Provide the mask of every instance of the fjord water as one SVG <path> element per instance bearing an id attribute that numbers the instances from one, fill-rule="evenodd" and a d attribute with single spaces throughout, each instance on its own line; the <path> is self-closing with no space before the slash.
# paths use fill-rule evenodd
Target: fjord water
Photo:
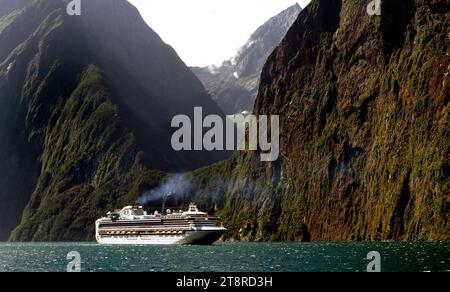
<path id="1" fill-rule="evenodd" d="M 0 271 L 4 272 L 21 271 L 44 271 L 65 272 L 68 264 L 67 254 L 72 251 L 78 251 L 81 257 L 81 270 L 85 272 L 105 272 L 112 271 L 139 272 L 143 271 L 154 272 L 162 271 L 175 272 L 287 272 L 312 272 L 316 271 L 325 272 L 365 272 L 368 264 L 367 255 L 370 251 L 378 251 L 381 255 L 381 269 L 386 272 L 399 271 L 434 271 L 441 272 L 450 271 L 450 243 L 219 243 L 212 246 L 101 246 L 94 243 L 0 243 Z"/>

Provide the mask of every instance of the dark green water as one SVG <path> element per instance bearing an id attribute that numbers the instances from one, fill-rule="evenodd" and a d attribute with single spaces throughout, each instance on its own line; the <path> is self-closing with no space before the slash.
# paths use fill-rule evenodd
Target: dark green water
<path id="1" fill-rule="evenodd" d="M 159 271 L 182 272 L 257 272 L 308 271 L 346 271 L 351 272 L 366 271 L 368 262 L 366 258 L 369 251 L 378 251 L 381 256 L 381 270 L 386 272 L 395 271 L 450 271 L 450 243 L 444 243 L 221 243 L 211 246 L 101 246 L 96 244 L 74 243 L 0 243 L 0 271 L 66 271 L 68 262 L 67 254 L 72 251 L 77 251 L 81 256 L 81 270 L 87 272 L 120 271 Z"/>

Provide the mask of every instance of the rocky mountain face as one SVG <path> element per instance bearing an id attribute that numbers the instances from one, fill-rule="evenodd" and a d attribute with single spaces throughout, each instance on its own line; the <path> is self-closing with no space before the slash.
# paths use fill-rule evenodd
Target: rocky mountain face
<path id="1" fill-rule="evenodd" d="M 69 16 L 66 12 L 66 0 L 36 0 L 32 1 L 0 0 L 0 138 L 0 161 L 0 239 L 23 240 L 91 240 L 95 220 L 107 210 L 133 202 L 140 193 L 155 186 L 165 175 L 162 171 L 179 172 L 201 167 L 226 157 L 224 153 L 188 152 L 173 152 L 170 142 L 171 133 L 170 120 L 176 114 L 193 115 L 194 106 L 202 106 L 205 114 L 222 112 L 205 91 L 201 83 L 179 58 L 173 49 L 162 41 L 157 34 L 146 25 L 135 8 L 125 0 L 98 0 L 82 1 L 82 16 Z"/>
<path id="2" fill-rule="evenodd" d="M 195 67 L 192 70 L 202 82 L 209 93 L 219 106 L 228 114 L 232 114 L 244 111 L 252 111 L 257 93 L 262 69 L 268 57 L 278 45 L 288 30 L 296 19 L 301 9 L 299 5 L 295 4 L 269 20 L 255 31 L 244 46 L 240 48 L 237 54 L 231 59 L 226 61 L 219 67 L 212 65 L 208 67 L 201 68 Z"/>
<path id="3" fill-rule="evenodd" d="M 250 152 L 236 153 L 232 159 L 195 172 L 191 175 L 203 189 L 195 198 L 204 208 L 218 208 L 229 230 L 228 238 L 256 240 L 389 240 L 436 241 L 450 240 L 450 106 L 449 102 L 450 40 L 450 6 L 447 0 L 400 0 L 382 1 L 382 15 L 369 16 L 366 7 L 370 1 L 350 0 L 314 0 L 300 15 L 281 43 L 269 57 L 262 74 L 260 89 L 255 105 L 256 114 L 280 114 L 281 128 L 281 158 L 273 163 L 260 163 L 258 153 Z"/>

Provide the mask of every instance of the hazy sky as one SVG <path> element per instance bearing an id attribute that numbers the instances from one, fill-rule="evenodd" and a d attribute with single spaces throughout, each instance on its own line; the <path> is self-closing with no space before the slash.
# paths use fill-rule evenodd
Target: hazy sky
<path id="1" fill-rule="evenodd" d="M 174 47 L 181 58 L 190 66 L 206 66 L 212 64 L 219 64 L 223 61 L 232 57 L 237 50 L 261 24 L 284 9 L 297 2 L 304 8 L 311 0 L 128 0 L 138 8 L 146 21 L 163 39 L 167 43 Z"/>

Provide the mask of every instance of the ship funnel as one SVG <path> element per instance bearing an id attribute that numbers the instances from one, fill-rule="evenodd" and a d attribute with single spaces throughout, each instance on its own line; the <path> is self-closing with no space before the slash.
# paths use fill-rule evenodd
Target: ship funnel
<path id="1" fill-rule="evenodd" d="M 166 200 L 174 194 L 171 192 L 170 192 L 168 193 L 163 196 L 162 207 L 161 214 L 162 216 L 165 215 L 166 211 L 165 213 Z"/>

